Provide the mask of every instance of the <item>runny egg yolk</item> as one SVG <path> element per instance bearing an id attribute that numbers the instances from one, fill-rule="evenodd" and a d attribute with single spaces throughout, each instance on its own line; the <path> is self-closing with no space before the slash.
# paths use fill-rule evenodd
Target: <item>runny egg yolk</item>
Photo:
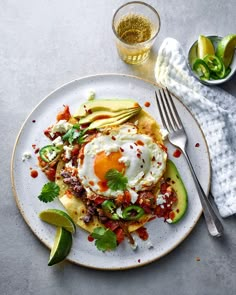
<path id="1" fill-rule="evenodd" d="M 126 171 L 125 170 L 125 164 L 121 162 L 119 162 L 119 160 L 122 156 L 122 154 L 120 151 L 112 152 L 108 154 L 105 153 L 105 151 L 100 151 L 102 152 L 97 153 L 94 161 L 94 172 L 97 177 L 102 181 L 106 181 L 105 174 L 111 169 L 115 169 L 120 172 Z"/>

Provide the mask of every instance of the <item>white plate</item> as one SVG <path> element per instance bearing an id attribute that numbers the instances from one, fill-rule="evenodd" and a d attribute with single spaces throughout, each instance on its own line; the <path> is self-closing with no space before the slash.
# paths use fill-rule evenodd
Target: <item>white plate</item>
<path id="1" fill-rule="evenodd" d="M 42 132 L 55 121 L 56 115 L 63 105 L 68 104 L 72 113 L 77 109 L 79 105 L 87 99 L 90 90 L 94 90 L 97 98 L 134 98 L 155 118 L 159 121 L 154 92 L 156 85 L 132 76 L 109 74 L 88 77 L 73 81 L 56 90 L 44 99 L 33 111 L 26 120 L 17 137 L 12 158 L 12 181 L 15 198 L 20 211 L 28 225 L 38 238 L 47 246 L 52 247 L 56 228 L 41 221 L 38 217 L 39 212 L 48 208 L 58 208 L 63 209 L 58 200 L 45 204 L 37 199 L 43 185 L 47 180 L 37 167 L 37 161 L 32 144 L 40 148 L 49 142 Z M 73 245 L 68 260 L 81 265 L 93 268 L 114 270 L 137 267 L 151 262 L 167 254 L 180 244 L 191 231 L 200 217 L 202 210 L 195 187 L 185 160 L 183 156 L 179 158 L 173 158 L 174 147 L 167 143 L 169 156 L 177 166 L 188 191 L 189 203 L 186 215 L 179 223 L 172 225 L 165 223 L 159 218 L 146 225 L 153 248 L 149 248 L 149 244 L 137 238 L 138 247 L 134 252 L 127 242 L 122 243 L 115 251 L 105 253 L 98 251 L 94 243 L 88 241 L 88 234 L 79 228 L 74 236 Z M 208 150 L 205 139 L 197 123 L 191 114 L 179 100 L 174 99 L 189 138 L 188 151 L 197 175 L 206 194 L 209 192 L 210 178 L 210 166 Z M 23 162 L 22 157 L 27 150 L 33 154 L 32 158 Z M 35 179 L 30 176 L 30 169 L 37 169 L 40 175 Z M 145 102 L 152 103 L 148 108 L 144 106 Z M 194 146 L 199 143 L 199 147 Z"/>

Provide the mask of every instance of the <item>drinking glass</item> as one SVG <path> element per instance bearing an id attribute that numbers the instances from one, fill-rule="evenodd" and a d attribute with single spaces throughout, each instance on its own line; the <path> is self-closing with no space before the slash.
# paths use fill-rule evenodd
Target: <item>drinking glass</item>
<path id="1" fill-rule="evenodd" d="M 139 64 L 144 62 L 148 59 L 152 45 L 156 39 L 158 34 L 160 30 L 160 17 L 157 11 L 153 7 L 146 3 L 139 1 L 132 1 L 134 2 L 129 2 L 123 5 L 117 9 L 113 17 L 112 23 L 112 27 L 115 37 L 116 45 L 118 53 L 123 61 L 129 64 Z"/>

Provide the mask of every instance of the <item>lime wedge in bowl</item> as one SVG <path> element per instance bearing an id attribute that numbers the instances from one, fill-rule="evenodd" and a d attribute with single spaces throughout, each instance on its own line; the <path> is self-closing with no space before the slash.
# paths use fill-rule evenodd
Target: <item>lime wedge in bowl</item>
<path id="1" fill-rule="evenodd" d="M 40 212 L 39 216 L 41 220 L 50 224 L 58 227 L 62 227 L 71 233 L 75 233 L 76 229 L 76 228 L 75 224 L 70 216 L 65 212 L 61 210 L 57 209 L 48 209 L 41 212 Z"/>
<path id="2" fill-rule="evenodd" d="M 232 62 L 235 53 L 236 43 L 236 34 L 230 34 L 221 39 L 218 44 L 216 52 L 216 55 L 223 60 L 224 64 L 226 68 L 229 67 Z"/>
<path id="3" fill-rule="evenodd" d="M 49 259 L 48 264 L 48 266 L 51 266 L 58 263 L 62 261 L 66 258 L 70 251 L 72 244 L 72 234 L 68 231 L 61 227 L 57 227 L 57 229 L 55 237 L 53 246 L 51 250 Z"/>
<path id="4" fill-rule="evenodd" d="M 215 50 L 212 42 L 210 38 L 209 38 L 205 36 L 201 35 L 198 37 L 198 41 L 197 48 L 198 58 L 203 59 L 207 55 L 213 55 L 215 54 Z"/>

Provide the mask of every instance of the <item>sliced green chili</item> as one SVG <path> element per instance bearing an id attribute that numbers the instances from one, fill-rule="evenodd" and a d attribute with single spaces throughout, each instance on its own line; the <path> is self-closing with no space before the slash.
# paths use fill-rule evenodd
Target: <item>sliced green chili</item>
<path id="1" fill-rule="evenodd" d="M 45 146 L 39 150 L 39 154 L 42 160 L 46 162 L 50 162 L 54 159 L 55 159 L 58 154 L 62 150 L 52 145 L 48 145 L 46 146 Z"/>
<path id="2" fill-rule="evenodd" d="M 210 71 L 215 72 L 221 72 L 224 65 L 223 63 L 217 56 L 208 54 L 208 55 L 205 56 L 203 60 L 204 60 L 204 61 L 207 65 Z"/>
<path id="3" fill-rule="evenodd" d="M 117 213 L 115 213 L 116 206 L 112 200 L 106 200 L 101 204 L 103 205 L 101 205 L 104 212 L 107 217 L 113 220 L 119 220 L 119 217 Z"/>
<path id="4" fill-rule="evenodd" d="M 203 60 L 198 58 L 198 59 L 195 60 L 193 64 L 193 69 L 199 77 L 200 79 L 205 80 L 209 80 L 210 76 L 210 71 L 207 65 Z"/>
<path id="5" fill-rule="evenodd" d="M 127 207 L 123 210 L 122 215 L 125 221 L 126 220 L 137 220 L 144 215 L 144 209 L 140 207 L 135 205 L 132 205 Z"/>

